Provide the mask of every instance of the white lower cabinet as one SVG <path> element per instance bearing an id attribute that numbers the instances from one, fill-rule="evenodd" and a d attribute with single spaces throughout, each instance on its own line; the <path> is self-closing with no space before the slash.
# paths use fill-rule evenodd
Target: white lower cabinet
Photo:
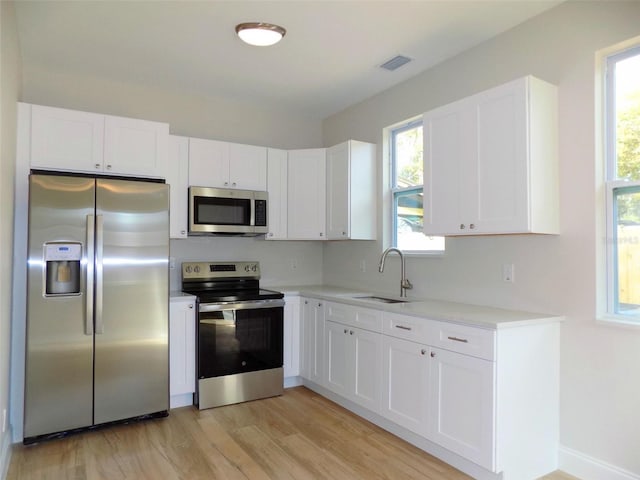
<path id="1" fill-rule="evenodd" d="M 325 386 L 337 394 L 341 395 L 370 410 L 378 413 L 380 409 L 381 391 L 382 338 L 381 334 L 326 320 L 325 327 L 325 349 L 326 367 Z"/>
<path id="2" fill-rule="evenodd" d="M 320 385 L 324 384 L 323 379 L 324 325 L 325 325 L 324 316 L 324 305 L 323 301 L 311 298 L 301 298 L 302 324 L 302 331 L 301 333 L 303 352 L 301 360 L 301 375 L 305 378 Z"/>
<path id="3" fill-rule="evenodd" d="M 284 377 L 296 377 L 300 375 L 300 300 L 298 296 L 285 296 L 285 302 L 283 324 L 283 363 Z"/>
<path id="4" fill-rule="evenodd" d="M 196 350 L 195 346 L 196 334 L 195 297 L 189 296 L 171 297 L 169 320 L 169 335 L 170 407 L 174 408 L 193 404 L 192 396 L 195 391 L 195 364 Z"/>
<path id="5" fill-rule="evenodd" d="M 442 446 L 492 471 L 495 467 L 495 410 L 494 406 L 495 362 L 485 360 L 440 349 L 429 348 L 429 375 L 428 420 L 427 437 Z"/>
<path id="6" fill-rule="evenodd" d="M 397 424 L 420 435 L 426 435 L 429 397 L 429 377 L 428 346 L 389 336 L 383 336 L 383 370 L 384 374 L 383 383 L 383 390 L 382 415 Z"/>
<path id="7" fill-rule="evenodd" d="M 534 480 L 558 468 L 559 318 L 540 316 L 540 322 L 523 323 L 495 329 L 434 320 L 311 298 L 303 298 L 303 376 L 308 387 L 336 394 L 338 403 L 340 398 L 353 402 L 380 416 L 380 420 L 372 420 L 383 426 L 389 420 L 402 429 L 391 430 L 475 478 L 511 480 Z"/>

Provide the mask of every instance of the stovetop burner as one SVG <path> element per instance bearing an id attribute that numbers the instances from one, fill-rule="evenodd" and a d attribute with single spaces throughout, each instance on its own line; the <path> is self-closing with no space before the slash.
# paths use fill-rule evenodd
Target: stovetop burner
<path id="1" fill-rule="evenodd" d="M 260 268 L 258 262 L 184 262 L 182 266 L 182 290 L 186 293 L 196 295 L 201 303 L 212 303 L 275 299 L 283 298 L 284 294 L 280 292 L 259 288 Z"/>

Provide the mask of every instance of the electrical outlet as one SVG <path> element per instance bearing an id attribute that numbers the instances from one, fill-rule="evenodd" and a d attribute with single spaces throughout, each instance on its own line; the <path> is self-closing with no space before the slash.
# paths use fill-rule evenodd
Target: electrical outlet
<path id="1" fill-rule="evenodd" d="M 3 409 L 2 414 L 2 433 L 5 433 L 7 426 L 7 410 L 5 409 Z"/>
<path id="2" fill-rule="evenodd" d="M 515 269 L 514 264 L 503 264 L 502 273 L 502 277 L 504 282 L 511 283 L 515 283 Z"/>

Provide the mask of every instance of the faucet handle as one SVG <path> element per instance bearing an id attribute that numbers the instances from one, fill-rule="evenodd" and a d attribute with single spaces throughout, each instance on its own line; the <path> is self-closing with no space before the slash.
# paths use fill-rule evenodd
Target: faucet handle
<path id="1" fill-rule="evenodd" d="M 409 279 L 404 279 L 401 284 L 402 288 L 407 289 L 412 289 L 413 287 L 413 286 Z"/>

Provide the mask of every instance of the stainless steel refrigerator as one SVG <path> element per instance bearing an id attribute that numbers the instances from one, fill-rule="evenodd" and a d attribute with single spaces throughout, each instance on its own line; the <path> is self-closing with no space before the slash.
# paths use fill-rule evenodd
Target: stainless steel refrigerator
<path id="1" fill-rule="evenodd" d="M 169 243 L 168 222 L 168 186 L 161 183 L 116 179 L 34 174 L 30 176 L 29 210 L 28 295 L 26 349 L 24 442 L 29 443 L 49 436 L 101 424 L 149 415 L 166 415 L 168 410 L 168 260 Z"/>

